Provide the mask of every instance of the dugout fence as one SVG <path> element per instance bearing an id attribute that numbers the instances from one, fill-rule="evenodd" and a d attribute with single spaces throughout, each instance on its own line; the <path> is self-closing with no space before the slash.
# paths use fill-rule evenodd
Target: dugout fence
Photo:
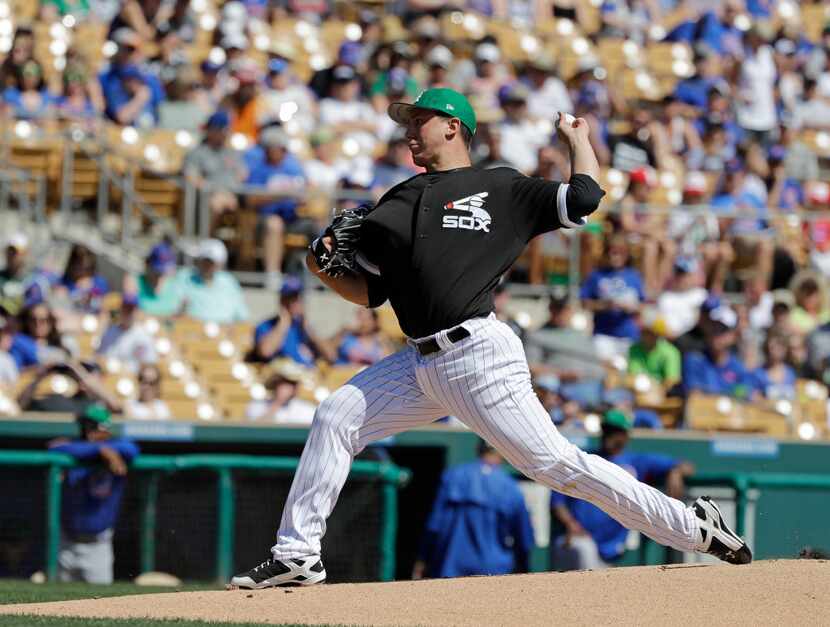
<path id="1" fill-rule="evenodd" d="M 190 580 L 214 579 L 225 583 L 235 571 L 244 570 L 264 559 L 273 540 L 281 511 L 298 458 L 219 454 L 186 454 L 182 455 L 139 455 L 130 466 L 130 476 L 115 534 L 116 575 L 162 570 Z M 410 472 L 387 462 L 358 460 L 353 463 L 349 477 L 323 544 L 333 581 L 394 580 L 398 502 L 398 490 L 410 480 Z M 63 470 L 80 465 L 72 456 L 48 451 L 0 450 L 0 468 L 21 476 L 4 483 L 4 514 L 24 511 L 20 504 L 27 503 L 26 532 L 42 537 L 44 570 L 50 581 L 56 579 L 60 534 L 61 484 Z M 14 484 L 22 487 L 18 494 L 12 494 Z"/>

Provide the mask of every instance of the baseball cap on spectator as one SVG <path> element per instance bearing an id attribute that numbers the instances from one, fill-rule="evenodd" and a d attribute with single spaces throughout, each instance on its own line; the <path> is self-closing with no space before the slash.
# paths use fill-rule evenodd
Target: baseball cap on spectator
<path id="1" fill-rule="evenodd" d="M 556 68 L 556 62 L 552 55 L 551 55 L 546 52 L 541 53 L 533 56 L 528 63 L 528 67 L 539 70 L 543 72 L 553 72 Z"/>
<path id="2" fill-rule="evenodd" d="M 797 50 L 796 44 L 792 40 L 783 38 L 776 42 L 774 47 L 776 52 L 783 55 L 790 56 L 794 56 Z"/>
<path id="3" fill-rule="evenodd" d="M 25 234 L 17 232 L 11 235 L 6 239 L 5 248 L 14 248 L 18 253 L 22 253 L 28 250 L 29 242 Z"/>
<path id="4" fill-rule="evenodd" d="M 220 71 L 222 67 L 222 64 L 215 63 L 208 59 L 207 59 L 201 63 L 200 68 L 203 73 L 216 73 Z"/>
<path id="5" fill-rule="evenodd" d="M 218 110 L 210 115 L 205 124 L 205 129 L 225 129 L 229 128 L 231 122 L 229 114 L 224 110 Z"/>
<path id="6" fill-rule="evenodd" d="M 482 43 L 476 47 L 474 55 L 476 60 L 484 62 L 495 63 L 499 62 L 501 59 L 501 53 L 498 47 L 492 43 Z"/>
<path id="7" fill-rule="evenodd" d="M 280 147 L 287 148 L 289 147 L 290 139 L 283 129 L 277 126 L 270 126 L 261 132 L 259 136 L 259 142 L 264 148 Z"/>
<path id="8" fill-rule="evenodd" d="M 333 129 L 327 126 L 323 126 L 315 129 L 309 137 L 309 141 L 312 147 L 320 146 L 331 142 L 335 140 L 337 136 Z"/>
<path id="9" fill-rule="evenodd" d="M 499 89 L 498 94 L 499 101 L 502 106 L 511 103 L 526 103 L 529 93 L 526 87 L 520 83 L 515 82 L 503 86 Z"/>
<path id="10" fill-rule="evenodd" d="M 709 316 L 710 320 L 715 323 L 713 326 L 715 331 L 723 332 L 732 330 L 737 327 L 738 319 L 737 315 L 733 309 L 725 305 L 722 305 L 710 311 Z"/>
<path id="11" fill-rule="evenodd" d="M 710 293 L 700 306 L 700 311 L 708 316 L 714 310 L 721 306 L 722 302 L 719 296 Z"/>
<path id="12" fill-rule="evenodd" d="M 335 82 L 349 82 L 355 79 L 357 75 L 353 67 L 349 65 L 340 65 L 335 67 L 332 73 L 332 77 Z"/>
<path id="13" fill-rule="evenodd" d="M 220 47 L 226 50 L 236 49 L 237 50 L 244 51 L 248 49 L 248 41 L 244 34 L 235 32 L 224 35 L 220 42 Z"/>
<path id="14" fill-rule="evenodd" d="M 535 386 L 540 389 L 553 393 L 559 393 L 560 387 L 560 379 L 555 375 L 545 375 L 537 377 L 534 382 Z"/>
<path id="15" fill-rule="evenodd" d="M 632 427 L 632 422 L 623 411 L 616 409 L 609 409 L 604 415 L 602 419 L 601 425 L 604 429 L 607 428 L 622 430 L 628 432 Z"/>
<path id="16" fill-rule="evenodd" d="M 706 176 L 702 172 L 696 171 L 689 171 L 686 175 L 684 182 L 683 193 L 690 196 L 701 196 L 705 194 L 708 188 Z"/>
<path id="17" fill-rule="evenodd" d="M 393 53 L 407 59 L 411 59 L 415 57 L 415 52 L 412 45 L 408 42 L 404 41 L 398 41 L 393 44 L 392 49 Z"/>
<path id="18" fill-rule="evenodd" d="M 773 303 L 773 307 L 780 306 L 785 307 L 788 309 L 794 309 L 796 305 L 795 298 L 792 292 L 787 289 L 777 289 L 772 292 Z"/>
<path id="19" fill-rule="evenodd" d="M 88 422 L 96 424 L 100 428 L 108 429 L 112 424 L 111 413 L 103 404 L 97 403 L 92 403 L 86 407 L 76 415 L 76 420 L 83 422 Z"/>
<path id="20" fill-rule="evenodd" d="M 247 10 L 244 4 L 236 0 L 229 1 L 231 2 L 226 2 L 222 8 L 222 19 L 223 25 L 229 23 L 239 23 L 243 25 L 247 20 L 248 15 Z"/>
<path id="21" fill-rule="evenodd" d="M 369 25 L 377 23 L 379 21 L 379 17 L 376 12 L 365 8 L 360 10 L 358 17 L 360 25 Z"/>
<path id="22" fill-rule="evenodd" d="M 561 286 L 555 286 L 550 290 L 548 307 L 559 310 L 566 306 L 570 302 L 568 291 Z"/>
<path id="23" fill-rule="evenodd" d="M 296 51 L 293 45 L 289 42 L 280 38 L 276 38 L 270 43 L 269 54 L 282 58 L 289 61 L 293 61 L 296 56 Z"/>
<path id="24" fill-rule="evenodd" d="M 283 280 L 280 290 L 280 296 L 293 296 L 302 293 L 304 285 L 301 279 L 292 275 L 286 275 Z"/>
<path id="25" fill-rule="evenodd" d="M 415 36 L 422 39 L 428 39 L 433 40 L 439 38 L 441 33 L 440 25 L 435 18 L 429 15 L 426 15 L 418 20 L 412 29 Z"/>
<path id="26" fill-rule="evenodd" d="M 655 186 L 656 181 L 653 172 L 650 168 L 642 167 L 632 170 L 629 174 L 629 182 L 632 184 L 643 184 L 650 188 Z"/>
<path id="27" fill-rule="evenodd" d="M 165 243 L 159 243 L 152 248 L 146 260 L 147 265 L 154 271 L 158 273 L 163 274 L 168 272 L 175 268 L 176 264 L 176 258 L 175 253 L 171 247 Z"/>
<path id="28" fill-rule="evenodd" d="M 284 72 L 288 67 L 288 63 L 285 59 L 281 58 L 274 58 L 269 61 L 268 66 L 268 72 L 274 74 L 278 74 Z"/>
<path id="29" fill-rule="evenodd" d="M 577 73 L 591 72 L 600 67 L 600 62 L 598 58 L 593 55 L 589 54 L 583 56 L 579 58 L 577 65 Z"/>
<path id="30" fill-rule="evenodd" d="M 830 184 L 822 181 L 810 181 L 805 184 L 806 190 L 806 196 L 809 203 L 815 205 L 825 205 L 830 204 Z"/>
<path id="31" fill-rule="evenodd" d="M 362 46 L 359 42 L 345 41 L 339 48 L 337 57 L 338 63 L 351 66 L 355 66 L 359 64 L 361 60 L 363 52 Z"/>
<path id="32" fill-rule="evenodd" d="M 209 238 L 199 242 L 197 250 L 196 258 L 208 260 L 219 266 L 223 266 L 226 264 L 228 255 L 227 250 L 223 242 L 217 239 Z"/>
<path id="33" fill-rule="evenodd" d="M 122 47 L 130 47 L 136 49 L 141 46 L 142 40 L 140 36 L 136 32 L 131 29 L 126 27 L 122 27 L 114 31 L 111 39 L 117 44 Z"/>
<path id="34" fill-rule="evenodd" d="M 426 56 L 426 61 L 427 65 L 441 67 L 445 69 L 449 68 L 453 61 L 454 57 L 451 51 L 445 45 L 437 45 L 432 48 Z"/>

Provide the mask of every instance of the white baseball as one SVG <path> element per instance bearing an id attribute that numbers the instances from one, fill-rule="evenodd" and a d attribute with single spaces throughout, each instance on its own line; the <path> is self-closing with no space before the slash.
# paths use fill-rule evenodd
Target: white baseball
<path id="1" fill-rule="evenodd" d="M 563 112 L 562 116 L 563 114 L 564 121 L 570 125 L 574 125 L 572 124 L 574 123 L 576 118 L 572 115 L 568 113 Z"/>

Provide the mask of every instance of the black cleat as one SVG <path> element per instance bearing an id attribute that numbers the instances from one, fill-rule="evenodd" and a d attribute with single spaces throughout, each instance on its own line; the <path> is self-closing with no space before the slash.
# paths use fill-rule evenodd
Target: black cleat
<path id="1" fill-rule="evenodd" d="M 707 495 L 697 499 L 692 507 L 700 521 L 701 541 L 700 552 L 711 554 L 721 560 L 733 564 L 749 564 L 752 560 L 752 554 L 749 548 L 743 540 L 729 528 L 716 504 Z"/>
<path id="2" fill-rule="evenodd" d="M 309 557 L 280 560 L 270 558 L 247 572 L 232 577 L 229 585 L 241 588 L 252 589 L 257 589 L 280 586 L 307 586 L 322 583 L 326 580 L 326 573 L 320 556 L 309 556 Z"/>

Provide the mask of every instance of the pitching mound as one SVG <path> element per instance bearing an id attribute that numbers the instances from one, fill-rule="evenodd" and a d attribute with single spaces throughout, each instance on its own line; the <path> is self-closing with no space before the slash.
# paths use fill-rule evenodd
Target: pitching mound
<path id="1" fill-rule="evenodd" d="M 624 568 L 594 572 L 557 573 L 372 584 L 343 584 L 307 588 L 171 593 L 0 607 L 0 613 L 19 613 L 47 615 L 122 618 L 174 618 L 272 623 L 324 623 L 370 625 L 587 625 L 591 624 L 662 625 L 804 625 L 830 624 L 830 561 L 762 561 L 749 566 L 681 566 Z"/>

